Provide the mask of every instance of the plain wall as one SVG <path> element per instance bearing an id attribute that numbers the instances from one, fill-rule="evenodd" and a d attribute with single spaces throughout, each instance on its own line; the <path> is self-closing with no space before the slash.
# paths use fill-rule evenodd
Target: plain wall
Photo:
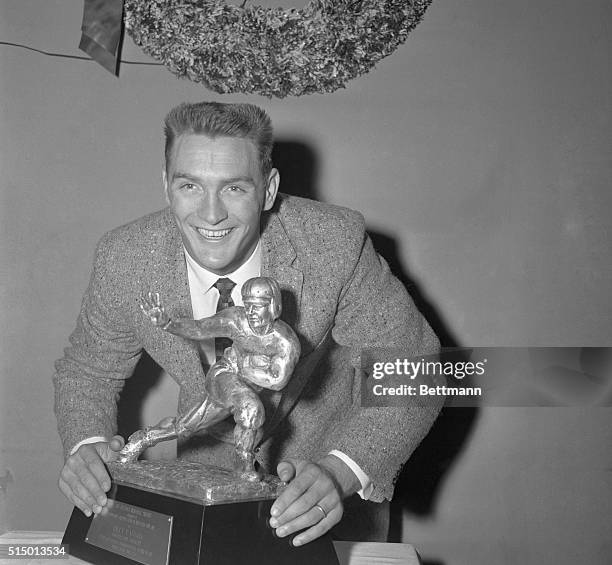
<path id="1" fill-rule="evenodd" d="M 160 180 L 162 161 L 161 120 L 170 107 L 184 100 L 254 101 L 271 113 L 278 139 L 308 148 L 313 161 L 312 190 L 318 199 L 362 210 L 371 229 L 394 242 L 398 260 L 447 334 L 457 343 L 472 346 L 606 346 L 612 333 L 612 244 L 610 27 L 612 6 L 607 0 L 515 0 L 436 0 L 405 44 L 370 73 L 335 93 L 280 100 L 244 95 L 221 96 L 172 75 L 165 68 L 123 65 L 118 79 L 92 62 L 53 58 L 0 44 L 0 97 L 3 301 L 1 394 L 0 479 L 9 471 L 12 479 L 0 493 L 0 528 L 62 530 L 71 510 L 55 486 L 63 461 L 53 413 L 52 371 L 73 326 L 89 276 L 94 245 L 105 231 L 165 205 Z M 404 513 L 403 539 L 416 545 L 425 557 L 448 565 L 508 563 L 606 563 L 612 553 L 611 467 L 612 421 L 610 409 L 489 409 L 480 410 L 439 486 L 432 508 L 426 514 Z M 0 39 L 77 56 L 83 2 L 73 0 L 1 0 Z M 150 60 L 126 37 L 123 59 Z"/>

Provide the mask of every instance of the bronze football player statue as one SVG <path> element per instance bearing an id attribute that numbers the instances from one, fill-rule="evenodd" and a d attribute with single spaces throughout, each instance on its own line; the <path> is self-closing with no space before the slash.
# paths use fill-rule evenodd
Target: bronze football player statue
<path id="1" fill-rule="evenodd" d="M 141 308 L 155 326 L 186 339 L 198 341 L 215 337 L 228 337 L 234 342 L 210 368 L 205 377 L 206 398 L 184 414 L 164 419 L 154 426 L 135 432 L 121 452 L 119 461 L 124 463 L 136 461 L 144 450 L 162 441 L 178 438 L 186 438 L 201 432 L 232 414 L 235 420 L 234 437 L 238 469 L 246 479 L 259 480 L 260 476 L 254 465 L 254 449 L 260 437 L 265 417 L 264 408 L 258 394 L 263 389 L 280 390 L 287 385 L 300 355 L 300 345 L 296 335 L 289 325 L 279 319 L 281 308 L 280 288 L 275 280 L 267 277 L 257 277 L 248 280 L 242 287 L 243 306 L 233 306 L 220 311 L 211 317 L 195 320 L 185 318 L 171 319 L 165 311 L 158 293 L 149 292 L 143 299 Z"/>

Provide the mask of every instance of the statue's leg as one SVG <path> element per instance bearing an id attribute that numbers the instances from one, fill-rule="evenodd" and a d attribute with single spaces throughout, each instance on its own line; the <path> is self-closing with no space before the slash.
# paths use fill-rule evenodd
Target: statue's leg
<path id="1" fill-rule="evenodd" d="M 137 460 L 144 450 L 157 444 L 163 441 L 174 439 L 178 436 L 176 425 L 176 418 L 168 417 L 160 421 L 157 425 L 145 428 L 144 430 L 139 430 L 134 433 L 128 438 L 128 442 L 121 451 L 119 455 L 119 462 L 124 463 L 133 462 Z"/>
<path id="2" fill-rule="evenodd" d="M 203 431 L 229 416 L 230 410 L 230 406 L 224 406 L 219 402 L 208 396 L 202 402 L 195 405 L 185 414 L 177 418 L 175 424 L 177 435 L 181 439 L 185 439 L 196 433 Z"/>
<path id="3" fill-rule="evenodd" d="M 234 431 L 234 438 L 237 460 L 237 467 L 244 477 L 250 480 L 261 480 L 261 474 L 254 468 L 255 461 L 254 448 L 261 437 L 265 414 L 263 405 L 257 394 L 249 387 L 245 385 L 234 391 L 231 396 L 233 407 L 233 413 L 236 424 Z"/>

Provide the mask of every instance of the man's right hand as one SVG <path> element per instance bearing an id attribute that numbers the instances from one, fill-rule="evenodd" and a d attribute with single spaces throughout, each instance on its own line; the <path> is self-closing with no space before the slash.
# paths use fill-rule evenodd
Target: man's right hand
<path id="1" fill-rule="evenodd" d="M 122 436 L 114 436 L 110 442 L 100 442 L 81 445 L 75 453 L 68 457 L 60 474 L 59 487 L 63 494 L 88 517 L 93 513 L 100 513 L 107 501 L 106 492 L 110 489 L 111 481 L 104 463 L 118 459 L 119 451 L 123 448 L 124 442 Z"/>

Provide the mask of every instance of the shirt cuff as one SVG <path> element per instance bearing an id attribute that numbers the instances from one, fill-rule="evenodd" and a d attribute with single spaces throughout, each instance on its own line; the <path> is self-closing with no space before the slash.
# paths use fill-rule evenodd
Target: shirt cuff
<path id="1" fill-rule="evenodd" d="M 357 463 L 344 453 L 338 450 L 332 450 L 329 454 L 337 457 L 345 463 L 357 477 L 362 487 L 357 493 L 363 500 L 368 500 L 373 492 L 374 487 L 370 479 Z"/>
<path id="2" fill-rule="evenodd" d="M 105 441 L 103 442 L 108 442 L 107 438 L 103 436 L 92 436 L 94 437 L 87 438 L 79 442 L 71 449 L 70 454 L 71 455 L 72 455 L 83 445 L 100 442 Z"/>

